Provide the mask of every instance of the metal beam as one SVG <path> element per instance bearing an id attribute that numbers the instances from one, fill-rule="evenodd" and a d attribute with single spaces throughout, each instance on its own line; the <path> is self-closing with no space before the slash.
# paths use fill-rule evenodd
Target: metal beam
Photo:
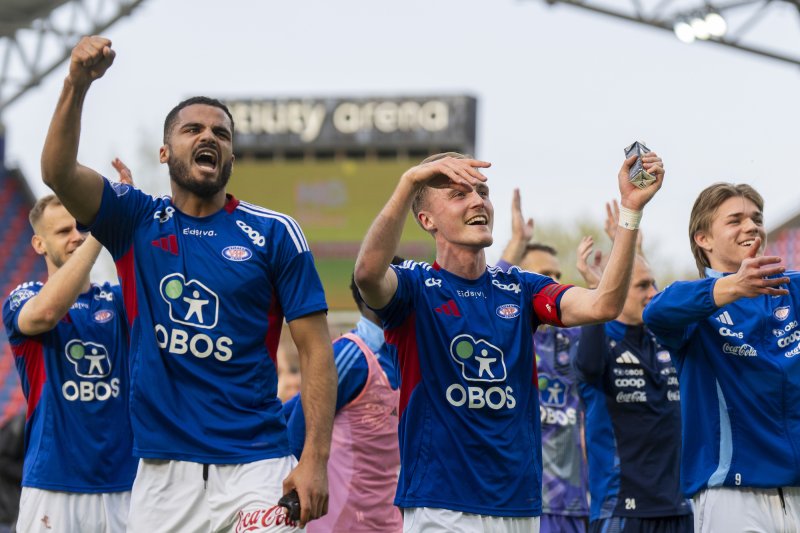
<path id="1" fill-rule="evenodd" d="M 131 14 L 144 0 L 67 0 L 69 1 L 46 2 L 51 6 L 50 10 L 33 12 L 29 10 L 20 13 L 16 19 L 4 12 L 3 30 L 0 34 L 0 114 L 30 89 L 37 86 L 43 79 L 69 57 L 72 48 L 82 36 L 102 33 L 118 20 Z"/>
<path id="2" fill-rule="evenodd" d="M 726 2 L 710 2 L 706 0 L 694 0 L 694 5 L 690 2 L 674 2 L 667 0 L 650 3 L 654 6 L 649 10 L 641 0 L 630 0 L 626 3 L 619 0 L 615 1 L 613 7 L 595 0 L 543 0 L 550 5 L 565 4 L 588 11 L 652 27 L 673 33 L 676 21 L 711 9 L 725 16 L 737 11 L 750 10 L 751 12 L 744 22 L 735 27 L 731 27 L 724 37 L 712 37 L 706 40 L 696 42 L 705 42 L 794 65 L 800 67 L 800 56 L 774 48 L 770 48 L 766 42 L 743 42 L 743 38 L 752 31 L 755 26 L 768 24 L 767 17 L 775 12 L 775 8 L 789 6 L 797 8 L 796 14 L 800 23 L 800 0 L 742 0 Z M 800 42 L 800 32 L 798 36 Z"/>

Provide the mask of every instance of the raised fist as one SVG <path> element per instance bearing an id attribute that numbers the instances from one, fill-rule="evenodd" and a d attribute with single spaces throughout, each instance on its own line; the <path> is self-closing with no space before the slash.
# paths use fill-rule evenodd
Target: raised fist
<path id="1" fill-rule="evenodd" d="M 85 87 L 89 85 L 95 80 L 103 76 L 106 71 L 114 61 L 115 51 L 111 49 L 111 40 L 100 36 L 87 36 L 82 38 L 72 51 L 70 60 L 69 77 L 74 86 Z"/>

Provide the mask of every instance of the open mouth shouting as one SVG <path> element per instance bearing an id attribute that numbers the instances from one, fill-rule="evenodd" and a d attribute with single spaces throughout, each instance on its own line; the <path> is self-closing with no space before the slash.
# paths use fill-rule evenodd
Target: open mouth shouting
<path id="1" fill-rule="evenodd" d="M 194 155 L 194 163 L 203 170 L 210 172 L 217 171 L 219 156 L 216 150 L 208 147 L 204 147 L 197 150 Z"/>

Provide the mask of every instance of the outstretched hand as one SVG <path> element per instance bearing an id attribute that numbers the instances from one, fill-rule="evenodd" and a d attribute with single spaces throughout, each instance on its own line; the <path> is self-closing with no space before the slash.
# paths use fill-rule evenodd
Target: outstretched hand
<path id="1" fill-rule="evenodd" d="M 627 208 L 638 211 L 642 210 L 662 186 L 665 174 L 665 171 L 662 159 L 654 152 L 649 152 L 641 155 L 643 168 L 650 174 L 656 178 L 655 182 L 642 189 L 630 182 L 629 177 L 630 170 L 636 161 L 636 156 L 632 156 L 626 159 L 623 163 L 618 174 L 618 179 L 622 205 Z"/>
<path id="2" fill-rule="evenodd" d="M 114 169 L 118 172 L 119 176 L 119 182 L 122 183 L 133 186 L 134 184 L 131 171 L 119 158 L 115 158 L 111 163 Z"/>
<path id="3" fill-rule="evenodd" d="M 576 268 L 587 284 L 587 288 L 592 289 L 596 288 L 599 284 L 603 272 L 602 263 L 602 251 L 598 250 L 592 254 L 594 242 L 592 236 L 584 236 L 577 249 L 577 255 Z M 588 259 L 593 255 L 591 262 Z"/>
<path id="4" fill-rule="evenodd" d="M 113 62 L 115 57 L 115 52 L 111 47 L 112 43 L 109 39 L 99 36 L 84 36 L 72 50 L 68 78 L 74 86 L 87 88 L 93 81 L 102 77 Z"/>
<path id="5" fill-rule="evenodd" d="M 426 185 L 435 188 L 451 188 L 466 193 L 470 193 L 478 183 L 487 182 L 487 178 L 477 169 L 490 167 L 492 163 L 473 159 L 463 159 L 451 157 L 444 158 L 415 166 L 405 172 L 401 179 L 409 182 L 416 189 Z"/>
<path id="6" fill-rule="evenodd" d="M 534 228 L 534 220 L 530 217 L 526 221 L 522 213 L 521 206 L 521 198 L 519 189 L 515 187 L 512 203 L 512 239 L 522 242 L 526 244 L 532 239 Z"/>
<path id="7" fill-rule="evenodd" d="M 777 256 L 757 256 L 762 242 L 760 237 L 756 237 L 748 252 L 747 258 L 743 260 L 738 271 L 730 277 L 735 286 L 736 299 L 753 297 L 764 294 L 774 296 L 785 295 L 789 293 L 788 289 L 779 286 L 786 285 L 790 282 L 789 277 L 771 277 L 785 273 L 785 267 L 779 264 L 783 260 Z"/>

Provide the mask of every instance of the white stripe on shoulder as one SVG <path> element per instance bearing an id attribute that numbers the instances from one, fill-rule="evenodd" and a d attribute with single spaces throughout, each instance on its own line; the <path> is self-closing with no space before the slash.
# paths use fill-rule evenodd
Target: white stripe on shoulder
<path id="1" fill-rule="evenodd" d="M 304 242 L 306 249 L 309 249 L 302 230 L 300 226 L 294 218 L 283 213 L 275 211 L 247 202 L 240 201 L 240 205 L 245 204 L 243 205 L 251 210 L 251 211 L 284 218 L 294 227 L 301 240 Z"/>
<path id="2" fill-rule="evenodd" d="M 285 216 L 279 216 L 275 214 L 271 214 L 252 210 L 240 204 L 236 208 L 236 209 L 259 217 L 273 219 L 278 221 L 284 225 L 298 252 L 299 253 L 310 251 L 307 243 L 301 232 L 298 237 L 298 235 L 295 229 Z"/>
<path id="3" fill-rule="evenodd" d="M 398 265 L 393 265 L 401 268 L 411 270 L 413 270 L 418 267 L 427 271 L 431 270 L 432 266 L 428 263 L 424 262 L 418 262 L 410 259 L 406 259 L 402 264 Z"/>

